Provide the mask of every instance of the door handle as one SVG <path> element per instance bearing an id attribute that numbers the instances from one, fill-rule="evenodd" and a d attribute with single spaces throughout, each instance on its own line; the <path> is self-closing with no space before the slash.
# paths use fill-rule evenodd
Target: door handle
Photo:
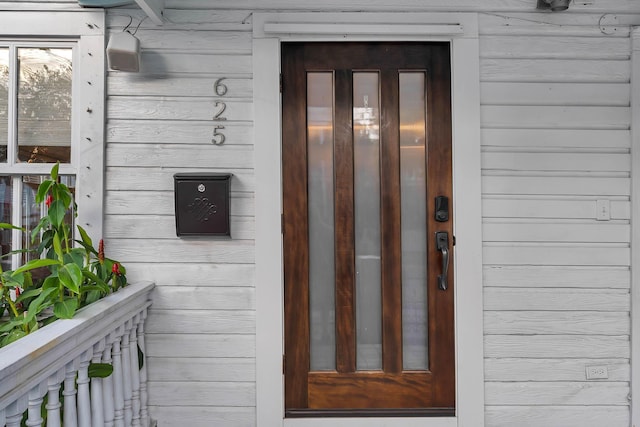
<path id="1" fill-rule="evenodd" d="M 447 232 L 436 232 L 436 246 L 437 250 L 441 252 L 442 256 L 442 274 L 438 275 L 438 288 L 441 290 L 447 290 L 448 286 L 448 272 L 450 256 L 449 247 L 449 241 Z"/>

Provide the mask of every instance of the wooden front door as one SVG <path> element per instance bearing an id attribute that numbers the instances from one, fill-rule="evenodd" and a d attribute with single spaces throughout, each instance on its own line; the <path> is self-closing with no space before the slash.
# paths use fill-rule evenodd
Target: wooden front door
<path id="1" fill-rule="evenodd" d="M 282 45 L 283 152 L 283 196 L 285 344 L 285 404 L 287 416 L 357 415 L 454 415 L 455 387 L 453 260 L 450 52 L 448 43 L 384 43 L 287 43 Z"/>

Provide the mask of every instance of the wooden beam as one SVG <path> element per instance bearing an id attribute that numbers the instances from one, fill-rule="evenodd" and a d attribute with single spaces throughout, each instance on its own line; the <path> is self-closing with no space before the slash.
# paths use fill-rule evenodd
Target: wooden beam
<path id="1" fill-rule="evenodd" d="M 147 15 L 151 20 L 151 21 L 157 25 L 163 25 L 163 13 L 165 5 L 165 0 L 134 0 L 138 5 Z"/>

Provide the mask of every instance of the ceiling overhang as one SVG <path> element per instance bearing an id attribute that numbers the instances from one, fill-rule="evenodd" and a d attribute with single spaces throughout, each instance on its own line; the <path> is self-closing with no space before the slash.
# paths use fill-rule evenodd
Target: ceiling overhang
<path id="1" fill-rule="evenodd" d="M 165 2 L 164 0 L 134 0 L 138 5 L 147 15 L 151 21 L 157 25 L 163 25 L 163 14 L 164 10 Z"/>

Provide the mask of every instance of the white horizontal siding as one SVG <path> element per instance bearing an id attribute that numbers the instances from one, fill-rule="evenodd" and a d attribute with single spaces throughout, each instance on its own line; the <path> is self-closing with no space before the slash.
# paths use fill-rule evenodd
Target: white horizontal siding
<path id="1" fill-rule="evenodd" d="M 126 260 L 130 279 L 146 278 L 157 283 L 153 306 L 147 320 L 147 334 L 150 412 L 160 425 L 221 426 L 242 427 L 255 425 L 255 364 L 254 229 L 253 119 L 251 65 L 251 25 L 241 23 L 248 13 L 167 10 L 167 22 L 159 27 L 147 20 L 140 22 L 144 14 L 136 7 L 109 14 L 108 23 L 111 32 L 122 31 L 132 15 L 141 42 L 142 70 L 136 74 L 110 72 L 107 79 L 108 97 L 106 133 L 107 192 L 105 237 L 108 250 Z M 231 239 L 178 238 L 175 231 L 174 174 L 186 172 L 231 172 Z M 212 144 L 215 125 L 226 136 L 225 144 L 218 146 Z M 227 88 L 226 96 L 218 96 L 215 91 L 216 81 Z M 213 118 L 222 108 L 221 101 L 226 105 L 220 121 Z"/>
<path id="2" fill-rule="evenodd" d="M 547 382 L 570 381 L 580 382 L 585 380 L 585 366 L 600 365 L 604 364 L 608 366 L 609 381 L 628 381 L 630 373 L 629 359 L 570 359 L 516 358 L 502 358 L 498 359 L 488 358 L 485 362 L 485 381 L 490 382 L 509 382 L 526 381 Z"/>
<path id="3" fill-rule="evenodd" d="M 615 426 L 629 426 L 630 419 L 628 407 L 622 406 L 582 405 L 550 406 L 524 406 L 515 405 L 511 406 L 487 406 L 485 417 L 485 424 L 494 427 L 511 427 L 522 424 L 525 419 L 527 427 L 592 427 Z"/>
<path id="4" fill-rule="evenodd" d="M 496 287 L 531 288 L 531 292 L 535 292 L 540 288 L 551 288 L 555 289 L 564 288 L 583 288 L 596 290 L 600 289 L 606 293 L 611 288 L 628 290 L 630 286 L 630 271 L 628 266 L 617 267 L 611 266 L 604 267 L 600 266 L 541 266 L 519 265 L 512 266 L 500 265 L 485 265 L 483 277 L 485 288 Z"/>
<path id="5" fill-rule="evenodd" d="M 256 414 L 255 407 L 233 407 L 223 408 L 212 406 L 154 406 L 150 405 L 149 408 L 152 413 L 167 426 L 177 426 L 184 425 L 185 420 L 189 420 L 191 426 L 214 426 L 237 427 L 253 427 L 256 423 Z"/>
<path id="6" fill-rule="evenodd" d="M 491 426 L 627 426 L 629 421 L 630 245 L 630 89 L 630 40 L 625 29 L 611 38 L 594 25 L 595 16 L 565 14 L 496 16 L 487 14 L 480 16 L 483 200 L 486 425 Z M 608 366 L 609 379 L 587 382 L 585 368 L 592 365 Z M 596 208 L 598 199 L 610 205 L 610 220 L 598 222 Z"/>
<path id="7" fill-rule="evenodd" d="M 592 359 L 630 358 L 630 344 L 628 335 L 620 336 L 561 335 L 553 334 L 543 334 L 521 335 L 506 334 L 504 335 L 486 335 L 484 342 L 485 357 L 497 359 L 508 358 L 525 358 L 564 359 L 570 358 L 583 359 L 587 358 Z"/>

